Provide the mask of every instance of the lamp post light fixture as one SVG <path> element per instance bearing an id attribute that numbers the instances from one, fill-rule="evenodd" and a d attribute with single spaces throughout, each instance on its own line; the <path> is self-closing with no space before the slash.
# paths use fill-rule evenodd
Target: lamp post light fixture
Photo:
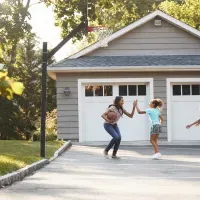
<path id="1" fill-rule="evenodd" d="M 71 89 L 68 87 L 67 86 L 64 90 L 64 92 L 65 96 L 69 96 L 71 92 Z"/>

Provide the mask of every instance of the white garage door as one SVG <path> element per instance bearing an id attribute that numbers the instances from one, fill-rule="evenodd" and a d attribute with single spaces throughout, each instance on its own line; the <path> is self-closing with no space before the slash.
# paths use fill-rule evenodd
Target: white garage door
<path id="1" fill-rule="evenodd" d="M 181 83 L 174 85 L 173 83 L 172 88 L 171 98 L 172 102 L 171 110 L 172 116 L 171 120 L 172 126 L 172 140 L 200 140 L 200 127 L 193 127 L 189 130 L 185 128 L 187 124 L 197 120 L 200 116 L 200 83 L 190 84 L 179 84 Z"/>
<path id="2" fill-rule="evenodd" d="M 111 138 L 109 134 L 104 130 L 103 125 L 104 121 L 101 117 L 102 113 L 104 113 L 108 107 L 108 105 L 113 103 L 115 96 L 123 96 L 125 101 L 124 108 L 129 112 L 131 112 L 134 100 L 137 99 L 139 100 L 139 104 L 142 109 L 146 108 L 148 105 L 149 97 L 149 86 L 141 83 L 135 84 L 125 84 L 121 83 L 115 84 L 108 84 L 104 83 L 102 84 L 86 84 L 82 85 L 81 120 L 81 132 L 83 142 L 96 141 L 109 141 Z M 135 115 L 133 119 L 126 117 L 128 116 L 123 115 L 123 117 L 118 124 L 120 128 L 123 142 L 124 141 L 149 140 L 149 122 L 147 116 Z"/>

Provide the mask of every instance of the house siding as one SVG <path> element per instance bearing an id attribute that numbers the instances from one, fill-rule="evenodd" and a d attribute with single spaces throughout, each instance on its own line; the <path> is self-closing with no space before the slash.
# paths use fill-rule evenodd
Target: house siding
<path id="1" fill-rule="evenodd" d="M 194 36 L 187 32 L 182 30 L 167 22 L 162 19 L 162 25 L 157 27 L 154 24 L 154 19 L 115 40 L 109 43 L 109 47 L 100 48 L 87 55 L 90 56 L 123 56 L 146 55 L 200 55 L 200 40 Z"/>
<path id="2" fill-rule="evenodd" d="M 166 102 L 167 98 L 166 83 L 166 78 L 185 78 L 183 77 L 191 78 L 195 78 L 200 76 L 200 72 L 171 72 L 165 73 L 161 72 L 147 73 L 148 72 L 142 73 L 127 72 L 121 73 L 112 72 L 108 73 L 86 73 L 88 74 L 82 73 L 73 74 L 58 73 L 56 82 L 57 86 L 57 98 L 58 120 L 58 138 L 61 139 L 65 139 L 65 140 L 69 139 L 73 141 L 78 141 L 79 135 L 79 128 L 78 105 L 78 79 L 90 79 L 97 78 L 101 79 L 118 78 L 154 78 L 154 98 L 161 98 L 164 102 L 164 108 L 162 114 L 165 120 L 163 124 L 163 131 L 160 138 L 166 141 L 167 137 L 167 106 Z M 71 92 L 70 96 L 65 96 L 63 92 L 65 87 L 71 87 Z"/>

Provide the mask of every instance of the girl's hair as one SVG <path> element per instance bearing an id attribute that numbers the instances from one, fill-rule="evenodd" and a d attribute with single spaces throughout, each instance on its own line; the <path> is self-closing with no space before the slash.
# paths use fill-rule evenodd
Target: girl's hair
<path id="1" fill-rule="evenodd" d="M 163 101 L 160 99 L 155 99 L 151 100 L 150 104 L 151 102 L 154 106 L 154 108 L 158 108 L 157 107 L 161 108 L 163 105 Z"/>
<path id="2" fill-rule="evenodd" d="M 121 96 L 116 96 L 114 102 L 114 104 L 109 105 L 109 107 L 114 106 L 118 109 L 118 111 L 121 115 L 122 116 L 124 112 L 123 108 L 119 105 L 119 102 L 124 98 Z M 121 109 L 121 113 L 120 111 Z"/>
<path id="3" fill-rule="evenodd" d="M 158 107 L 160 107 L 160 109 L 163 105 L 163 101 L 161 99 L 157 99 L 157 100 L 159 103 Z"/>

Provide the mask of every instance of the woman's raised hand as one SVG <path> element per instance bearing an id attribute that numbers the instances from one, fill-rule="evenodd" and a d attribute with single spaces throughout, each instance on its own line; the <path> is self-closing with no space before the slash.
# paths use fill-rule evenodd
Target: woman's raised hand
<path id="1" fill-rule="evenodd" d="M 138 100 L 134 100 L 133 105 L 135 108 L 137 106 Z"/>

